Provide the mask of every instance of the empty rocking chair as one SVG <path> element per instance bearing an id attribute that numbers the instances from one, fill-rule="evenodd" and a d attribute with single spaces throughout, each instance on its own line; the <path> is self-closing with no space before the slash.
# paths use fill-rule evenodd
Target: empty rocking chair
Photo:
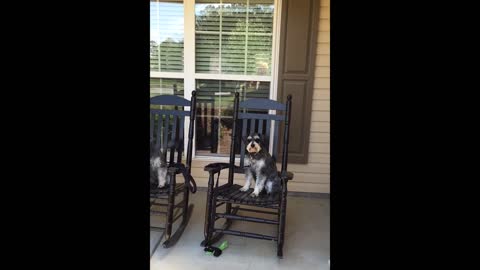
<path id="1" fill-rule="evenodd" d="M 189 205 L 189 192 L 196 193 L 196 185 L 191 173 L 192 147 L 194 126 L 196 111 L 196 92 L 193 90 L 191 102 L 185 99 L 177 96 L 169 95 L 163 95 L 154 97 L 150 99 L 150 140 L 151 146 L 155 145 L 154 149 L 161 149 L 168 167 L 167 176 L 170 180 L 164 187 L 159 188 L 158 186 L 150 187 L 150 215 L 155 215 L 166 216 L 164 227 L 150 226 L 151 231 L 161 231 L 162 235 L 151 251 L 151 257 L 165 235 L 165 240 L 162 245 L 165 249 L 172 246 L 177 242 L 187 225 L 193 210 L 193 204 Z M 188 145 L 186 153 L 186 164 L 182 164 L 182 155 L 184 147 L 184 129 L 185 117 L 189 117 L 188 136 Z M 172 225 L 180 218 L 181 222 L 176 231 L 172 235 Z M 184 182 L 180 183 L 175 179 L 177 174 L 182 174 Z M 175 201 L 176 197 L 183 192 L 183 199 L 177 203 Z M 179 108 L 184 109 L 188 106 L 191 111 L 181 110 Z M 167 109 L 169 107 L 174 109 Z"/>
<path id="2" fill-rule="evenodd" d="M 289 128 L 291 107 L 291 95 L 288 96 L 286 105 L 270 99 L 259 99 L 255 98 L 246 100 L 239 103 L 239 95 L 237 91 L 234 101 L 234 116 L 229 163 L 213 163 L 206 166 L 204 170 L 209 172 L 204 232 L 205 239 L 201 242 L 201 246 L 211 245 L 218 241 L 225 234 L 260 239 L 277 241 L 277 256 L 283 258 L 283 249 L 286 214 L 287 192 L 287 181 L 293 179 L 293 173 L 287 172 Z M 255 132 L 269 139 L 272 132 L 273 141 L 269 152 L 277 162 L 277 152 L 279 123 L 284 122 L 283 150 L 281 170 L 278 174 L 281 180 L 281 191 L 270 195 L 260 193 L 259 197 L 249 197 L 253 191 L 252 187 L 245 192 L 240 191 L 242 185 L 234 184 L 234 173 L 244 174 L 245 162 L 245 141 L 240 138 L 240 132 L 243 139 L 249 134 Z M 230 225 L 236 220 L 276 225 L 277 229 L 276 235 L 266 235 L 248 232 L 230 230 Z M 228 182 L 218 187 L 218 176 L 223 169 L 228 169 Z M 260 218 L 248 216 L 243 213 L 253 212 L 267 214 L 277 218 Z M 223 218 L 226 222 L 220 227 L 215 226 L 215 221 Z M 239 166 L 235 165 L 235 155 L 240 152 L 240 159 Z M 269 110 L 274 110 L 278 112 L 283 112 L 283 115 L 275 114 L 268 114 Z M 217 208 L 225 204 L 225 212 L 219 213 Z M 260 210 L 258 208 L 275 209 L 270 211 Z M 245 181 L 245 177 L 240 177 L 241 184 Z M 217 180 L 215 185 L 215 175 Z M 239 212 L 243 212 L 240 216 Z"/>

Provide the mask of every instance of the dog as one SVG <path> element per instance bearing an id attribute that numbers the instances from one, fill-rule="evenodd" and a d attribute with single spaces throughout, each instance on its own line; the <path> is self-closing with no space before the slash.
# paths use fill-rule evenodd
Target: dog
<path id="1" fill-rule="evenodd" d="M 239 190 L 243 192 L 249 190 L 252 180 L 255 180 L 255 187 L 253 193 L 249 196 L 256 197 L 265 189 L 268 195 L 281 190 L 281 180 L 278 173 L 275 161 L 268 151 L 265 142 L 264 136 L 257 133 L 251 133 L 245 140 L 246 147 L 248 159 L 250 166 L 245 166 L 245 170 L 246 180 L 244 186 Z"/>
<path id="2" fill-rule="evenodd" d="M 160 146 L 155 146 L 152 141 L 150 144 L 150 189 L 163 188 L 166 184 L 168 185 L 170 181 L 169 176 L 167 173 L 168 169 L 168 165 L 166 161 L 165 154 L 162 150 Z"/>

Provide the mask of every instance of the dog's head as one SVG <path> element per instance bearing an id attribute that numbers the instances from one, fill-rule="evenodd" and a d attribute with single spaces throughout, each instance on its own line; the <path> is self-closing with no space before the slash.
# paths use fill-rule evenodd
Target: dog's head
<path id="1" fill-rule="evenodd" d="M 160 146 L 155 144 L 154 141 L 150 140 L 150 157 L 152 157 L 159 156 L 160 154 L 161 149 Z"/>
<path id="2" fill-rule="evenodd" d="M 245 138 L 246 149 L 248 153 L 253 154 L 261 152 L 263 150 L 267 150 L 265 143 L 264 134 L 252 133 Z"/>

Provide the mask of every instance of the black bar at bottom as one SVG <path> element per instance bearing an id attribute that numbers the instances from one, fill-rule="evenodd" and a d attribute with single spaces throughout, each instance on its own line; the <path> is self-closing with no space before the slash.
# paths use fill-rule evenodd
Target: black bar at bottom
<path id="1" fill-rule="evenodd" d="M 214 228 L 214 232 L 218 232 L 229 235 L 234 235 L 244 237 L 260 239 L 267 240 L 272 240 L 277 241 L 277 237 L 266 235 L 252 233 L 246 232 L 237 231 L 231 230 L 226 230 Z"/>
<path id="2" fill-rule="evenodd" d="M 248 216 L 232 215 L 220 213 L 217 214 L 217 217 L 230 219 L 234 220 L 238 220 L 245 221 L 261 223 L 270 224 L 279 224 L 279 222 L 278 221 L 260 218 L 250 217 Z"/>
<path id="3" fill-rule="evenodd" d="M 153 215 L 164 215 L 168 213 L 163 211 L 162 211 L 150 210 L 150 214 Z"/>
<path id="4" fill-rule="evenodd" d="M 158 231 L 162 231 L 166 229 L 162 227 L 158 227 L 150 226 L 150 230 Z"/>
<path id="5" fill-rule="evenodd" d="M 239 210 L 253 212 L 260 213 L 269 214 L 278 215 L 278 213 L 276 212 L 265 211 L 252 209 L 244 208 L 239 208 Z"/>

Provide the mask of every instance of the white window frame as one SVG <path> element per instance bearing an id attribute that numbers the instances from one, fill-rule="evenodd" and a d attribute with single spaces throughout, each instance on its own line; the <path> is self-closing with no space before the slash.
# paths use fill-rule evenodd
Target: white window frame
<path id="1" fill-rule="evenodd" d="M 150 78 L 169 79 L 184 79 L 184 98 L 190 100 L 192 91 L 196 88 L 194 83 L 198 79 L 227 80 L 246 81 L 257 81 L 270 82 L 270 90 L 269 98 L 276 101 L 277 95 L 279 48 L 279 43 L 281 19 L 281 8 L 282 0 L 274 0 L 273 28 L 272 35 L 272 60 L 271 64 L 272 68 L 270 76 L 248 75 L 218 74 L 196 73 L 195 58 L 195 0 L 184 0 L 184 65 L 183 72 L 160 72 L 150 71 Z M 192 158 L 199 161 L 228 162 L 229 157 L 219 156 L 204 156 L 196 154 L 195 133 L 194 131 Z M 185 133 L 184 138 L 188 138 L 189 121 L 185 121 Z M 270 136 L 270 142 L 273 143 L 273 132 Z M 187 149 L 187 140 L 185 140 L 185 149 Z M 274 111 L 269 112 L 274 114 Z"/>

